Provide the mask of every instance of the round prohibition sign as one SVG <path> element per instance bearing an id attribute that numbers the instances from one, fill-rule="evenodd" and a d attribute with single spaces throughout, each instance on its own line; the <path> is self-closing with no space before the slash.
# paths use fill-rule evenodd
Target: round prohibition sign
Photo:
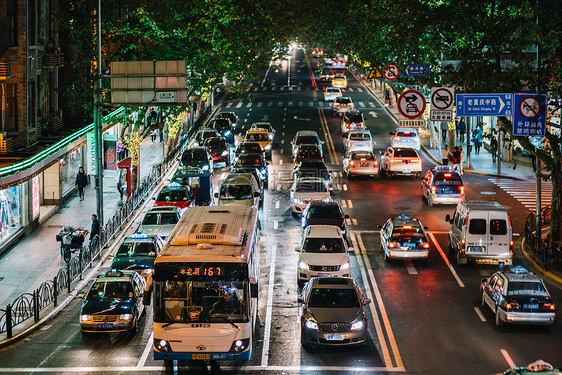
<path id="1" fill-rule="evenodd" d="M 406 118 L 413 119 L 418 117 L 424 113 L 426 106 L 426 102 L 425 98 L 419 91 L 413 90 L 405 90 L 400 96 L 397 104 L 399 112 Z"/>
<path id="2" fill-rule="evenodd" d="M 393 64 L 388 64 L 384 66 L 383 71 L 383 77 L 389 80 L 393 80 L 397 79 L 399 75 L 399 71 L 397 65 Z"/>
<path id="3" fill-rule="evenodd" d="M 532 120 L 540 116 L 541 112 L 541 104 L 535 97 L 531 96 L 527 96 L 520 101 L 519 106 L 519 112 L 525 119 Z"/>
<path id="4" fill-rule="evenodd" d="M 432 106 L 439 110 L 445 110 L 451 107 L 452 105 L 453 96 L 451 92 L 444 88 L 442 88 L 437 90 L 432 94 L 431 101 Z"/>

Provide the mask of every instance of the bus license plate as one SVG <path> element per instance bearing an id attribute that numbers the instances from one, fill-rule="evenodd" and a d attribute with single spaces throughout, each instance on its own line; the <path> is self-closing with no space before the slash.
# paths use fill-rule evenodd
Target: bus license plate
<path id="1" fill-rule="evenodd" d="M 326 336 L 326 340 L 333 341 L 342 341 L 344 338 L 344 336 L 342 335 L 331 334 L 327 334 Z"/>
<path id="2" fill-rule="evenodd" d="M 192 354 L 192 360 L 210 360 L 210 354 L 202 354 L 196 353 L 198 354 Z"/>
<path id="3" fill-rule="evenodd" d="M 481 253 L 483 252 L 483 248 L 481 247 L 469 247 L 468 250 L 469 252 L 474 253 Z"/>
<path id="4" fill-rule="evenodd" d="M 110 329 L 114 328 L 113 324 L 109 323 L 106 323 L 102 324 L 97 324 L 97 328 L 100 329 Z"/>

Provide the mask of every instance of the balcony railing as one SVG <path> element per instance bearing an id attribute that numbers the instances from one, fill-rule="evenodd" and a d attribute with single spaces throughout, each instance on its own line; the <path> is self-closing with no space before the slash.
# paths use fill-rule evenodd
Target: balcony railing
<path id="1" fill-rule="evenodd" d="M 6 80 L 10 78 L 11 78 L 12 72 L 11 65 L 13 64 L 10 62 L 0 62 L 0 80 Z"/>
<path id="2" fill-rule="evenodd" d="M 64 64 L 64 54 L 62 53 L 47 53 L 42 56 L 42 66 L 44 69 L 53 68 L 58 68 L 63 66 Z"/>

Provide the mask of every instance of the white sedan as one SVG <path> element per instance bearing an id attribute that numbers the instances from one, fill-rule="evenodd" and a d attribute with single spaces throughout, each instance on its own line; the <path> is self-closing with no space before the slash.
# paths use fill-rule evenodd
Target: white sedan
<path id="1" fill-rule="evenodd" d="M 292 212 L 293 216 L 301 215 L 303 211 L 307 206 L 309 202 L 327 202 L 331 201 L 330 193 L 325 181 L 319 177 L 301 177 L 294 182 L 290 190 L 290 196 L 292 203 Z"/>
<path id="2" fill-rule="evenodd" d="M 324 100 L 327 101 L 334 101 L 337 97 L 342 96 L 342 92 L 340 88 L 336 87 L 327 87 L 324 92 Z"/>
<path id="3" fill-rule="evenodd" d="M 413 148 L 397 148 L 389 147 L 383 154 L 381 151 L 380 166 L 380 172 L 386 174 L 389 178 L 393 175 L 411 175 L 420 178 L 422 173 L 422 161 L 417 151 Z"/>
<path id="4" fill-rule="evenodd" d="M 349 179 L 355 175 L 364 175 L 377 176 L 378 178 L 379 172 L 379 166 L 377 160 L 375 156 L 372 152 L 368 151 L 352 151 L 345 154 L 342 164 L 343 166 L 343 174 Z"/>
<path id="5" fill-rule="evenodd" d="M 373 151 L 373 141 L 372 136 L 369 130 L 365 129 L 355 129 L 347 132 L 347 134 L 343 141 L 343 145 L 346 152 L 354 151 L 358 150 L 365 151 Z"/>

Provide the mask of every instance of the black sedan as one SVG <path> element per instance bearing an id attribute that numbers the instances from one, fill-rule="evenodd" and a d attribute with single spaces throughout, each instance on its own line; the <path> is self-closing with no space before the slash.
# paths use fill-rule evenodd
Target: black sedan
<path id="1" fill-rule="evenodd" d="M 206 147 L 194 147 L 185 150 L 182 154 L 180 160 L 180 167 L 196 167 L 200 168 L 204 172 L 213 172 L 213 160 Z"/>
<path id="2" fill-rule="evenodd" d="M 234 161 L 237 161 L 238 156 L 242 155 L 243 154 L 260 154 L 265 156 L 265 151 L 262 147 L 260 143 L 256 142 L 242 142 L 238 144 L 234 153 Z"/>
<path id="3" fill-rule="evenodd" d="M 230 143 L 234 145 L 234 128 L 229 118 L 215 118 L 210 121 L 208 126 L 215 130 Z"/>
<path id="4" fill-rule="evenodd" d="M 322 178 L 325 182 L 327 187 L 331 188 L 333 183 L 331 175 L 323 161 L 308 161 L 307 160 L 300 162 L 296 167 L 294 171 L 295 179 L 302 177 L 318 177 Z"/>
<path id="5" fill-rule="evenodd" d="M 221 163 L 225 163 L 226 167 L 230 162 L 230 146 L 226 139 L 219 137 L 212 137 L 207 139 L 206 139 L 203 145 L 206 147 L 213 160 L 213 164 Z"/>
<path id="6" fill-rule="evenodd" d="M 350 217 L 344 213 L 339 203 L 334 201 L 323 203 L 325 202 L 314 201 L 309 203 L 303 212 L 301 217 L 301 225 L 303 229 L 310 225 L 329 225 L 338 226 L 341 230 L 342 233 L 345 237 L 347 230 L 346 219 Z"/>
<path id="7" fill-rule="evenodd" d="M 233 166 L 233 168 L 248 167 L 253 167 L 258 169 L 263 177 L 262 180 L 266 182 L 268 179 L 268 163 L 263 155 L 257 154 L 241 154 L 236 162 Z"/>

